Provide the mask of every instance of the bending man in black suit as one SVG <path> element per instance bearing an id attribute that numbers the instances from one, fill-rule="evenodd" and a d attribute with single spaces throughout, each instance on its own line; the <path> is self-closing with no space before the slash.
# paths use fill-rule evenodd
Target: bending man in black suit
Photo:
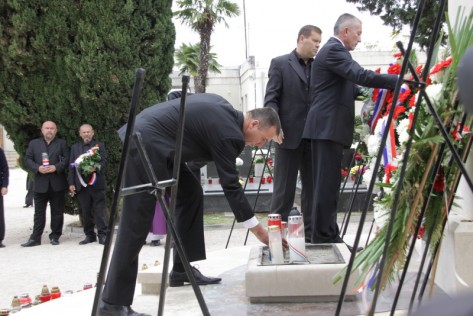
<path id="1" fill-rule="evenodd" d="M 339 243 L 343 242 L 339 235 L 339 228 L 337 224 L 337 208 L 341 179 L 341 168 L 343 149 L 351 146 L 353 138 L 354 124 L 354 101 L 359 89 L 356 85 L 394 89 L 398 79 L 398 75 L 382 75 L 362 68 L 357 62 L 353 60 L 349 51 L 354 50 L 357 44 L 361 41 L 362 23 L 359 19 L 349 14 L 343 14 L 338 19 L 334 28 L 334 36 L 321 48 L 312 66 L 312 78 L 311 89 L 313 93 L 313 99 L 304 130 L 303 137 L 311 140 L 313 159 L 314 204 L 313 209 L 311 243 Z"/>
<path id="2" fill-rule="evenodd" d="M 190 262 L 206 259 L 203 223 L 203 191 L 200 181 L 192 170 L 188 168 L 187 163 L 195 161 L 214 161 L 219 175 L 224 193 L 238 222 L 242 222 L 261 242 L 268 244 L 268 233 L 255 217 L 239 182 L 239 176 L 236 166 L 236 159 L 243 150 L 245 145 L 262 147 L 269 139 L 277 139 L 280 132 L 280 122 L 276 112 L 269 108 L 255 109 L 244 114 L 236 110 L 223 98 L 215 94 L 191 94 L 187 99 L 186 117 L 175 216 L 176 228 L 182 242 L 184 250 Z M 115 246 L 106 283 L 99 308 L 99 315 L 143 315 L 133 311 L 130 306 L 133 301 L 137 275 L 139 254 L 148 233 L 154 213 L 156 200 L 153 194 L 141 193 L 125 197 Z M 144 145 L 155 173 L 160 180 L 171 179 L 172 173 L 176 136 L 179 120 L 180 99 L 174 99 L 145 109 L 136 118 L 134 133 L 141 133 Z M 135 147 L 131 145 L 126 167 L 125 180 L 125 187 L 149 183 L 145 170 Z M 174 250 L 173 265 L 169 281 L 170 286 L 182 286 L 188 279 L 178 253 Z M 192 270 L 198 284 L 203 285 L 217 283 L 222 279 L 205 277 L 194 266 Z M 126 129 L 126 125 L 119 130 L 119 135 L 123 139 Z"/>
<path id="3" fill-rule="evenodd" d="M 41 237 L 45 227 L 46 221 L 46 210 L 48 202 L 50 203 L 51 217 L 51 231 L 49 238 L 52 245 L 59 245 L 59 239 L 62 233 L 64 218 L 65 192 L 67 188 L 67 182 L 65 172 L 68 163 L 69 151 L 65 141 L 56 137 L 57 131 L 56 124 L 51 121 L 45 121 L 42 126 L 41 130 L 43 137 L 37 138 L 30 142 L 25 155 L 25 166 L 29 169 L 34 172 L 34 205 L 35 209 L 34 216 L 34 224 L 33 231 L 28 241 L 20 246 L 27 247 L 37 246 L 41 244 Z"/>
<path id="4" fill-rule="evenodd" d="M 71 169 L 68 175 L 69 191 L 73 194 L 77 193 L 81 208 L 82 213 L 83 227 L 86 238 L 78 243 L 82 245 L 97 241 L 97 236 L 100 244 L 105 244 L 107 229 L 107 225 L 104 216 L 106 183 L 105 178 L 105 169 L 107 162 L 107 152 L 104 143 L 93 140 L 94 130 L 90 124 L 82 124 L 79 129 L 79 135 L 83 141 L 72 145 L 69 164 L 73 165 L 77 158 L 94 147 L 98 147 L 98 152 L 100 156 L 99 164 L 101 168 L 93 168 L 85 173 L 82 172 L 82 168 L 77 166 L 73 169 Z M 97 229 L 97 235 L 94 231 L 94 222 Z"/>
<path id="5" fill-rule="evenodd" d="M 311 65 L 319 48 L 321 40 L 321 29 L 312 25 L 306 25 L 300 29 L 297 39 L 297 46 L 291 53 L 274 58 L 271 62 L 268 74 L 269 79 L 267 85 L 264 106 L 273 108 L 278 113 L 283 131 L 284 143 L 275 145 L 276 150 L 274 164 L 274 186 L 271 204 L 271 212 L 281 214 L 283 221 L 287 221 L 289 213 L 294 203 L 298 172 L 300 173 L 302 187 L 301 196 L 301 209 L 304 216 L 306 236 L 310 236 L 311 228 L 311 219 L 313 192 L 310 141 L 301 138 L 310 105 L 310 93 L 309 95 Z"/>

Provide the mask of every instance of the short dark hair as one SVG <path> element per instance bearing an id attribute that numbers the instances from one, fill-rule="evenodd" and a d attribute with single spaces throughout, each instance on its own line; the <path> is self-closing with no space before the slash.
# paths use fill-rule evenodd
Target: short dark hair
<path id="1" fill-rule="evenodd" d="M 254 119 L 259 120 L 260 124 L 258 128 L 263 129 L 269 128 L 273 126 L 277 129 L 276 130 L 277 135 L 279 135 L 281 130 L 281 125 L 279 117 L 277 113 L 273 108 L 268 107 L 264 107 L 262 108 L 258 108 L 248 111 L 247 114 L 248 114 L 250 119 Z"/>
<path id="2" fill-rule="evenodd" d="M 322 34 L 322 30 L 318 27 L 313 25 L 305 25 L 300 29 L 297 37 L 297 41 L 299 41 L 300 36 L 302 35 L 305 37 L 309 37 L 313 31 L 321 35 Z"/>
<path id="3" fill-rule="evenodd" d="M 348 25 L 351 26 L 355 23 L 353 22 L 361 23 L 361 20 L 354 16 L 354 15 L 347 13 L 343 14 L 337 19 L 337 20 L 334 27 L 334 35 L 338 35 L 342 30 L 342 28 Z"/>

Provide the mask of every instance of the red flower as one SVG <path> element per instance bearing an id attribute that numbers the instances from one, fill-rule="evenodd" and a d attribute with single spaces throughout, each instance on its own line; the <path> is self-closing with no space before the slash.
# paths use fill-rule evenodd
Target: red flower
<path id="1" fill-rule="evenodd" d="M 397 119 L 399 115 L 405 112 L 406 111 L 406 107 L 402 106 L 403 105 L 399 105 L 395 107 L 395 110 L 393 115 L 393 119 Z"/>
<path id="2" fill-rule="evenodd" d="M 438 170 L 436 178 L 433 186 L 433 190 L 439 193 L 442 193 L 445 189 L 445 185 L 444 170 L 441 166 L 439 170 Z"/>
<path id="3" fill-rule="evenodd" d="M 425 231 L 425 227 L 421 226 L 423 227 L 420 227 L 417 237 L 419 239 L 423 239 L 423 238 Z"/>
<path id="4" fill-rule="evenodd" d="M 375 71 L 376 73 L 380 73 L 381 72 L 381 68 L 377 68 Z"/>
<path id="5" fill-rule="evenodd" d="M 401 66 L 399 64 L 395 63 L 396 64 L 392 64 L 388 69 L 387 72 L 390 74 L 400 74 L 401 68 Z"/>
<path id="6" fill-rule="evenodd" d="M 402 59 L 400 58 L 404 55 L 400 52 L 393 55 L 393 58 L 394 56 L 397 60 Z"/>
<path id="7" fill-rule="evenodd" d="M 446 68 L 450 65 L 453 60 L 452 57 L 450 57 L 438 63 L 434 66 L 430 73 L 430 75 L 437 73 Z"/>
<path id="8" fill-rule="evenodd" d="M 358 161 L 363 159 L 363 154 L 358 152 L 357 151 L 354 155 L 354 159 Z"/>
<path id="9" fill-rule="evenodd" d="M 344 169 L 341 169 L 341 175 L 342 179 L 346 177 L 347 176 L 349 172 L 348 171 L 346 168 L 342 168 Z"/>

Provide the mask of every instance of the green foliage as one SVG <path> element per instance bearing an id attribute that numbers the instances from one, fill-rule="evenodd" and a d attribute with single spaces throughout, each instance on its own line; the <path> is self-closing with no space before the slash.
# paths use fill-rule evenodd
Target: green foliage
<path id="1" fill-rule="evenodd" d="M 200 43 L 194 44 L 188 44 L 182 43 L 180 48 L 175 52 L 176 64 L 179 68 L 180 71 L 179 76 L 187 72 L 194 77 L 198 75 L 199 66 L 200 48 Z M 217 56 L 215 53 L 209 52 L 209 71 L 217 73 L 221 73 L 219 68 L 223 66 L 217 62 Z"/>
<path id="2" fill-rule="evenodd" d="M 199 34 L 200 38 L 200 50 L 198 74 L 195 79 L 195 89 L 196 93 L 204 93 L 206 90 L 207 74 L 209 69 L 211 42 L 211 35 L 214 30 L 216 24 L 223 22 L 228 28 L 225 17 L 230 17 L 237 16 L 241 13 L 237 4 L 227 0 L 176 0 L 179 10 L 174 12 L 174 16 L 178 17 L 181 21 Z"/>
<path id="3" fill-rule="evenodd" d="M 379 16 L 383 21 L 385 25 L 391 26 L 393 29 L 393 33 L 399 33 L 403 26 L 408 25 L 412 28 L 418 8 L 418 2 L 409 0 L 347 0 L 347 2 L 357 4 L 357 8 L 361 11 L 369 11 L 370 14 Z M 430 37 L 433 32 L 435 22 L 439 8 L 439 1 L 431 0 L 426 0 L 424 10 L 421 18 L 419 22 L 418 29 L 415 36 L 415 42 L 419 44 L 423 48 L 427 47 L 430 42 Z M 445 22 L 445 17 L 442 18 L 441 24 Z"/>
<path id="4" fill-rule="evenodd" d="M 107 197 L 111 198 L 117 176 L 121 145 L 116 132 L 127 120 L 136 68 L 142 68 L 146 70 L 138 111 L 164 99 L 170 88 L 169 74 L 172 70 L 175 34 L 170 1 L 165 0 L 91 1 L 38 0 L 18 1 L 8 0 L 0 2 L 0 103 L 0 122 L 7 130 L 22 161 L 29 141 L 38 136 L 41 123 L 48 119 L 55 121 L 58 127 L 58 137 L 66 139 L 69 145 L 79 140 L 78 127 L 85 122 L 93 125 L 96 133 L 95 138 L 105 142 L 109 157 L 109 164 L 105 172 L 108 184 Z M 69 204 L 68 212 L 74 212 L 73 205 Z"/>

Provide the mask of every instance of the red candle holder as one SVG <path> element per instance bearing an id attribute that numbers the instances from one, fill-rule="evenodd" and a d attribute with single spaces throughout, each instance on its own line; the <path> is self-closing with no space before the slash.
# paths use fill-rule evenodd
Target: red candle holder
<path id="1" fill-rule="evenodd" d="M 56 299 L 61 297 L 61 292 L 57 292 L 55 293 L 51 293 L 51 300 Z"/>
<path id="2" fill-rule="evenodd" d="M 261 180 L 261 184 L 265 184 L 266 182 L 266 178 L 262 177 Z"/>
<path id="3" fill-rule="evenodd" d="M 254 183 L 254 179 L 251 175 L 249 178 L 249 183 Z"/>
<path id="4" fill-rule="evenodd" d="M 43 303 L 51 300 L 51 294 L 41 294 L 40 297 L 41 302 Z"/>
<path id="5" fill-rule="evenodd" d="M 273 179 L 272 180 L 272 176 L 268 176 L 267 179 L 267 183 L 270 184 L 271 184 Z"/>
<path id="6" fill-rule="evenodd" d="M 208 178 L 208 184 L 211 185 L 212 183 L 212 178 Z"/>

